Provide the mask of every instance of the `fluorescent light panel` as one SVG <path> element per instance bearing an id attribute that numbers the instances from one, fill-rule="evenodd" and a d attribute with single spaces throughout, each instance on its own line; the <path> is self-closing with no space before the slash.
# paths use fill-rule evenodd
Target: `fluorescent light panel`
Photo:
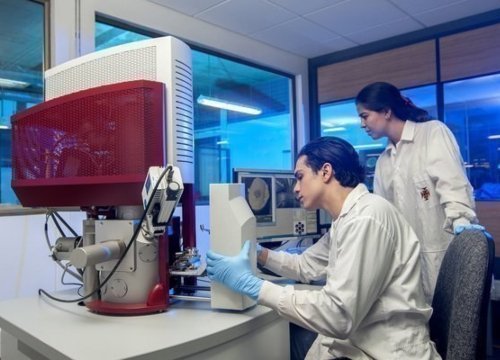
<path id="1" fill-rule="evenodd" d="M 253 115 L 260 115 L 262 112 L 262 110 L 258 108 L 240 104 L 202 95 L 197 98 L 197 103 L 203 105 L 211 107 L 233 111 Z"/>
<path id="2" fill-rule="evenodd" d="M 354 145 L 353 147 L 358 150 L 360 149 L 364 149 L 381 148 L 385 146 L 383 144 L 375 143 L 376 144 L 372 144 Z"/>
<path id="3" fill-rule="evenodd" d="M 348 130 L 344 127 L 330 127 L 323 130 L 324 133 L 336 132 L 340 132 Z"/>
<path id="4" fill-rule="evenodd" d="M 28 87 L 30 84 L 26 82 L 8 79 L 4 78 L 0 78 L 0 87 L 7 88 L 15 88 L 20 89 Z"/>

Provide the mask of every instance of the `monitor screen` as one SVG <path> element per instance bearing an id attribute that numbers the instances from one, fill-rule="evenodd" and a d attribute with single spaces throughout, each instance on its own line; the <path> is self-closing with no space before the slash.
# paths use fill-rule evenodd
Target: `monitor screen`
<path id="1" fill-rule="evenodd" d="M 295 208 L 300 208 L 300 203 L 296 197 L 294 193 L 294 189 L 296 181 L 295 177 L 288 174 L 276 174 L 275 180 L 276 198 L 276 207 L 280 209 Z"/>
<path id="2" fill-rule="evenodd" d="M 256 174 L 251 174 L 247 175 L 242 175 L 238 182 L 245 184 L 245 198 L 256 218 L 257 224 L 271 224 L 275 222 L 275 210 L 276 206 L 275 191 L 275 179 L 271 176 Z"/>
<path id="3" fill-rule="evenodd" d="M 319 225 L 318 210 L 309 211 L 301 208 L 300 203 L 295 197 L 294 188 L 296 180 L 293 171 L 288 171 L 249 169 L 233 169 L 233 181 L 236 183 L 243 183 L 245 186 L 245 198 L 249 205 L 257 220 L 257 239 L 261 240 L 265 239 L 270 240 L 288 237 L 296 237 L 314 235 L 319 234 Z"/>

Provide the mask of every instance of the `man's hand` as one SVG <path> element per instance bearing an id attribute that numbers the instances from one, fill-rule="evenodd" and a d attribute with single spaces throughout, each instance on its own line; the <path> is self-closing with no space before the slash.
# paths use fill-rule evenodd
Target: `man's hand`
<path id="1" fill-rule="evenodd" d="M 252 271 L 248 255 L 250 246 L 250 241 L 247 240 L 239 254 L 233 257 L 225 256 L 216 253 L 209 250 L 207 253 L 207 271 L 210 279 L 221 283 L 236 292 L 246 295 L 255 300 L 258 298 L 263 281 L 254 275 Z"/>

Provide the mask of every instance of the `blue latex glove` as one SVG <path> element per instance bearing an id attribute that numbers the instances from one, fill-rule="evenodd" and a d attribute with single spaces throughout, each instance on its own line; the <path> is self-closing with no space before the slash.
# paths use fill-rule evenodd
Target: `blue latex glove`
<path id="1" fill-rule="evenodd" d="M 209 250 L 207 253 L 207 272 L 210 279 L 221 283 L 236 292 L 246 295 L 255 300 L 257 300 L 263 281 L 254 275 L 252 271 L 248 255 L 251 242 L 247 240 L 239 254 L 233 257 L 225 256 L 215 253 Z"/>
<path id="2" fill-rule="evenodd" d="M 263 248 L 260 244 L 256 244 L 256 248 L 257 256 L 259 256 L 263 249 Z"/>
<path id="3" fill-rule="evenodd" d="M 464 231 L 465 230 L 476 230 L 485 231 L 485 229 L 482 225 L 476 224 L 471 224 L 467 225 L 459 225 L 454 228 L 454 234 L 457 235 Z"/>

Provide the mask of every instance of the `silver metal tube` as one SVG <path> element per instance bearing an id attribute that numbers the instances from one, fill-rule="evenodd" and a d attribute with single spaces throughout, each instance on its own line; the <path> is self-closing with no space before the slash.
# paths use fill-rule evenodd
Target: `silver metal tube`
<path id="1" fill-rule="evenodd" d="M 176 300 L 193 301 L 202 301 L 209 302 L 211 301 L 210 297 L 191 296 L 183 295 L 170 295 L 169 297 L 172 299 Z"/>
<path id="2" fill-rule="evenodd" d="M 71 252 L 70 261 L 76 268 L 81 268 L 119 258 L 126 248 L 125 243 L 121 240 L 108 240 L 92 245 L 78 248 Z"/>
<path id="3" fill-rule="evenodd" d="M 98 288 L 99 284 L 98 273 L 95 267 L 92 266 L 85 269 L 83 276 L 83 282 L 84 284 L 83 293 L 85 296 L 89 294 Z M 83 221 L 83 246 L 89 246 L 95 244 L 95 220 L 91 219 L 87 219 Z M 98 299 L 98 292 L 85 300 L 85 303 Z"/>

